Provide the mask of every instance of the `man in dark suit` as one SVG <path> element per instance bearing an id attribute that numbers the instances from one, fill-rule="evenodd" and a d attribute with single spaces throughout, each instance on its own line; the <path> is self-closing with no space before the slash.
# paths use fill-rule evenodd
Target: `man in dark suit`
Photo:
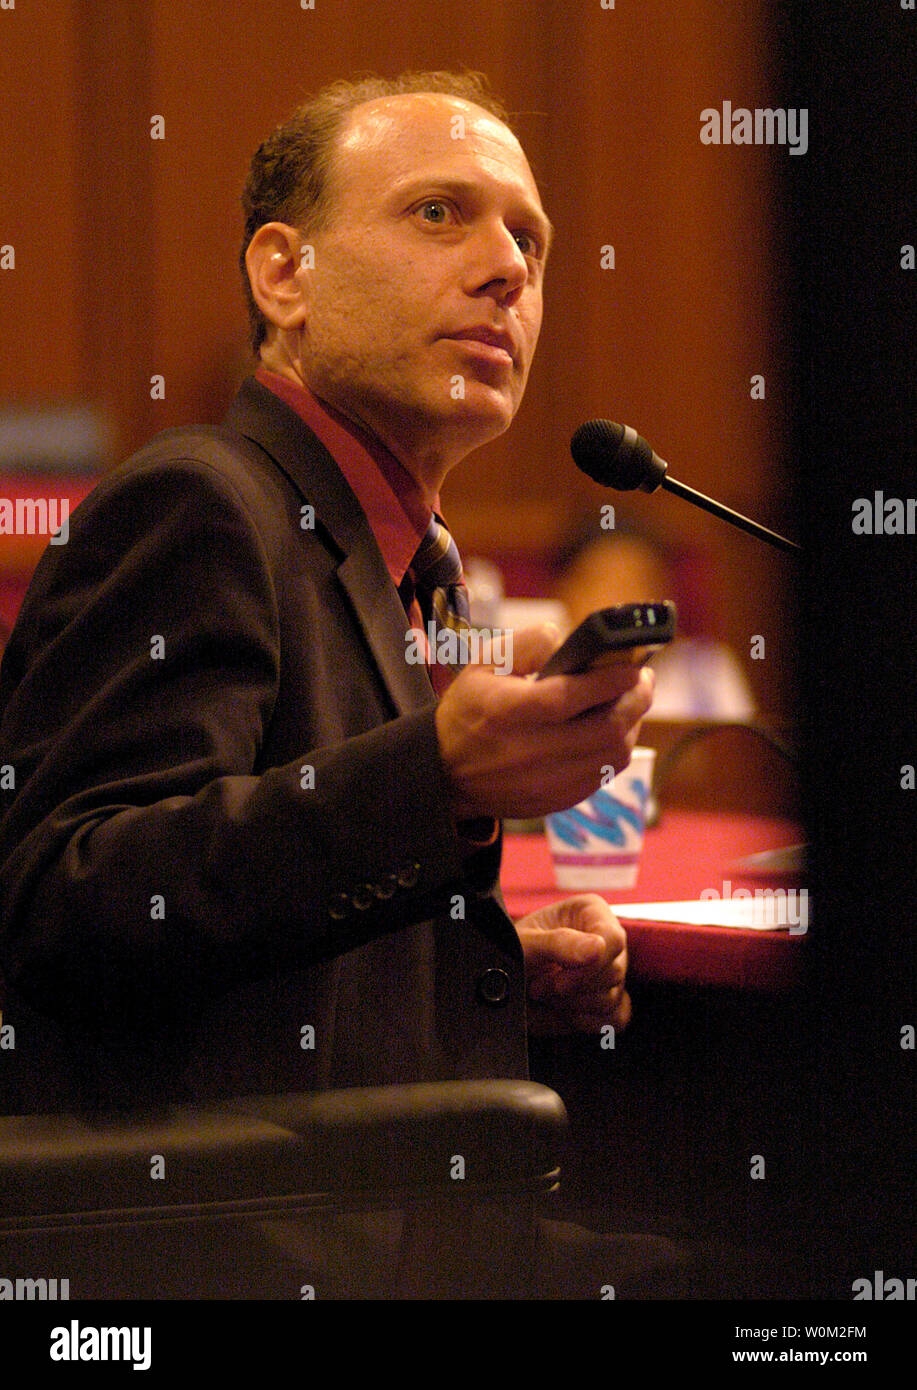
<path id="1" fill-rule="evenodd" d="M 19 1051 L 29 1079 L 18 1108 L 100 1106 L 414 1080 L 526 1075 L 526 994 L 536 1027 L 566 1030 L 627 1023 L 625 935 L 602 899 L 583 896 L 513 926 L 498 898 L 499 817 L 559 810 L 595 790 L 604 764 L 624 767 L 651 699 L 652 675 L 611 669 L 538 683 L 528 681 L 557 640 L 548 629 L 517 636 L 514 675 L 477 665 L 455 673 L 411 661 L 411 642 L 457 585 L 425 590 L 416 558 L 437 513 L 441 480 L 470 450 L 507 429 L 521 400 L 541 323 L 542 279 L 551 231 L 523 152 L 485 92 L 469 80 L 424 76 L 391 84 L 336 87 L 303 109 L 256 154 L 246 191 L 245 260 L 258 365 L 220 427 L 166 431 L 103 480 L 71 519 L 69 545 L 45 552 L 7 649 L 2 670 L 2 762 L 15 770 L 0 834 L 3 975 L 21 1021 Z"/>

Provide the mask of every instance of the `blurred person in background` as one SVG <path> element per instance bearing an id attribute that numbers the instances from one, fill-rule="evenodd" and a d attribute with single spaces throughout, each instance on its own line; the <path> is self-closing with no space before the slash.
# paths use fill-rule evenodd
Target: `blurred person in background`
<path id="1" fill-rule="evenodd" d="M 675 601 L 681 617 L 685 608 L 681 591 L 682 558 L 652 533 L 625 520 L 606 530 L 590 517 L 575 527 L 556 558 L 553 595 L 565 606 L 571 631 L 594 610 L 635 602 Z M 749 720 L 756 712 L 753 694 L 740 662 L 728 644 L 712 636 L 677 634 L 671 643 L 653 656 L 656 685 L 649 720 L 666 721 L 708 720 L 729 722 Z"/>

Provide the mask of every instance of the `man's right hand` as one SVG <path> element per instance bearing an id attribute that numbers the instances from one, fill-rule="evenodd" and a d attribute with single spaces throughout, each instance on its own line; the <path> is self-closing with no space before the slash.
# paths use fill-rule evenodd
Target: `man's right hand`
<path id="1" fill-rule="evenodd" d="M 538 682 L 524 678 L 540 669 L 559 644 L 559 632 L 551 624 L 514 633 L 512 675 L 503 675 L 486 666 L 470 666 L 463 670 L 443 696 L 436 711 L 436 725 L 442 759 L 453 790 L 453 811 L 457 820 L 486 816 L 526 818 L 566 809 L 592 794 L 602 782 L 603 768 L 611 765 L 616 773 L 626 768 L 639 734 L 640 722 L 650 708 L 655 677 L 650 669 L 615 663 L 582 674 L 550 677 Z"/>

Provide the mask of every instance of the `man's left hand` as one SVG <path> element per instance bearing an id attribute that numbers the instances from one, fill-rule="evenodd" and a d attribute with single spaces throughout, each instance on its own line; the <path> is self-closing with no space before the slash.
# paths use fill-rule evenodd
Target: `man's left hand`
<path id="1" fill-rule="evenodd" d="M 579 1031 L 596 1032 L 609 1023 L 616 1029 L 625 1027 L 631 1018 L 631 1003 L 625 987 L 627 952 L 625 931 L 603 898 L 587 893 L 538 910 L 515 922 L 525 956 L 529 1001 L 529 1031 L 535 1034 L 566 1034 Z"/>

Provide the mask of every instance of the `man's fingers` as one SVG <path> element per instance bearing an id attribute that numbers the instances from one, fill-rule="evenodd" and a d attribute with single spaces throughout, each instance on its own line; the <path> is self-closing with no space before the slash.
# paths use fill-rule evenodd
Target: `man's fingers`
<path id="1" fill-rule="evenodd" d="M 561 1036 L 576 1033 L 599 1033 L 610 1025 L 618 1032 L 627 1027 L 632 1017 L 632 1007 L 630 997 L 626 990 L 622 990 L 614 999 L 592 1005 L 585 1009 L 572 1009 L 569 1004 L 552 1008 L 549 1004 L 536 1003 L 530 1008 L 528 1021 L 530 1034 L 544 1036 L 548 1035 Z"/>
<path id="2" fill-rule="evenodd" d="M 525 951 L 529 998 L 535 1001 L 549 1003 L 555 1000 L 560 1007 L 588 1010 L 594 1008 L 601 1010 L 625 985 L 628 963 L 625 932 L 615 923 L 616 930 L 580 930 L 558 926 L 550 930 L 527 930 L 517 924 Z"/>
<path id="3" fill-rule="evenodd" d="M 558 966 L 548 966 L 544 973 L 532 979 L 529 988 L 529 998 L 547 1002 L 555 1000 L 569 1008 L 574 1002 L 577 1008 L 602 1007 L 604 1001 L 623 987 L 627 975 L 626 959 L 623 955 L 606 963 L 595 977 L 584 976 L 582 969 Z"/>
<path id="4" fill-rule="evenodd" d="M 598 934 L 559 927 L 552 930 L 534 932 L 526 936 L 526 960 L 530 968 L 535 971 L 553 964 L 565 968 L 593 965 L 603 960 L 606 950 L 604 939 Z"/>
<path id="5" fill-rule="evenodd" d="M 562 900 L 553 906 L 554 920 L 543 925 L 570 927 L 582 932 L 616 934 L 622 948 L 626 943 L 626 934 L 623 927 L 615 915 L 606 899 L 596 892 L 582 892 Z"/>
<path id="6" fill-rule="evenodd" d="M 522 676 L 537 673 L 560 644 L 561 635 L 560 630 L 555 623 L 545 623 L 538 626 L 521 629 L 513 633 L 513 675 Z"/>
<path id="7" fill-rule="evenodd" d="M 551 676 L 533 686 L 527 698 L 538 707 L 546 722 L 562 723 L 616 702 L 622 696 L 644 685 L 651 704 L 653 676 L 644 681 L 644 673 L 649 674 L 648 668 L 636 668 L 626 664 L 610 664 L 580 674 Z"/>

